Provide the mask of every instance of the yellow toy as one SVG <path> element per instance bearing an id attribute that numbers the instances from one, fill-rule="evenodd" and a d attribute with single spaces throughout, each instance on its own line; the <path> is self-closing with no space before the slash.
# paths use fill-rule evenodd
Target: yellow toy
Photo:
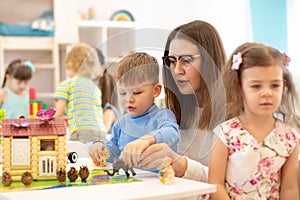
<path id="1" fill-rule="evenodd" d="M 160 167 L 159 174 L 160 180 L 162 184 L 169 184 L 173 183 L 175 175 L 175 173 L 172 167 L 172 159 L 170 157 L 166 156 L 163 160 L 162 164 L 161 165 L 161 169 Z"/>
<path id="2" fill-rule="evenodd" d="M 50 121 L 44 121 L 40 119 L 26 119 L 22 118 L 16 119 L 4 119 L 2 123 L 2 171 L 10 174 L 13 181 L 21 180 L 22 174 L 25 172 L 31 173 L 33 180 L 43 180 L 56 179 L 56 171 L 59 169 L 66 169 L 66 124 L 64 118 L 58 117 Z"/>
<path id="3" fill-rule="evenodd" d="M 105 149 L 101 151 L 100 154 L 100 161 L 95 161 L 95 160 L 93 161 L 96 166 L 106 167 L 107 165 L 106 161 L 110 156 L 110 154 L 108 150 L 106 149 Z"/>
<path id="4" fill-rule="evenodd" d="M 1 125 L 2 121 L 6 116 L 6 112 L 4 108 L 1 108 L 0 111 L 0 146 L 2 142 L 2 126 Z"/>

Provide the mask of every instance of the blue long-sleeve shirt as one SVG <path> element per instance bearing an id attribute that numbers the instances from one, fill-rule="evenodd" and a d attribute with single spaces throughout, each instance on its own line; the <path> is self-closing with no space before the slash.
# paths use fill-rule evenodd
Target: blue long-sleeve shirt
<path id="1" fill-rule="evenodd" d="M 109 151 L 111 155 L 107 162 L 113 162 L 114 158 L 120 156 L 123 150 L 127 144 L 145 135 L 152 135 L 156 138 L 156 143 L 165 143 L 169 145 L 172 150 L 177 151 L 177 145 L 180 140 L 180 134 L 178 130 L 178 124 L 176 123 L 176 119 L 172 111 L 165 108 L 159 108 L 155 105 L 154 105 L 140 116 L 134 117 L 127 113 L 116 121 L 112 128 L 112 135 L 109 141 L 106 142 L 105 146 Z"/>

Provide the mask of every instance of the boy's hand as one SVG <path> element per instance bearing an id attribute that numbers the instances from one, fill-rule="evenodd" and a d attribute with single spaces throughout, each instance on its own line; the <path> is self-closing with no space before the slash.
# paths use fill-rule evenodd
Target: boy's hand
<path id="1" fill-rule="evenodd" d="M 130 167 L 135 166 L 137 166 L 139 162 L 142 158 L 142 154 L 145 149 L 156 142 L 155 139 L 155 137 L 151 135 L 147 135 L 127 144 L 124 149 L 123 152 L 122 158 L 125 163 Z"/>
<path id="2" fill-rule="evenodd" d="M 100 159 L 101 161 L 100 155 L 101 157 L 101 152 L 106 149 L 105 144 L 101 142 L 97 142 L 93 144 L 89 147 L 89 152 L 90 156 L 92 159 L 94 163 L 99 163 Z"/>

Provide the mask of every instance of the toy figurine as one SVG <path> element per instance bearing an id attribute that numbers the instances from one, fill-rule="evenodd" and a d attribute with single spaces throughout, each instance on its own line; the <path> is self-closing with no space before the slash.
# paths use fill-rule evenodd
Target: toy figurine
<path id="1" fill-rule="evenodd" d="M 90 7 L 88 10 L 88 18 L 90 19 L 94 19 L 95 17 L 95 11 L 93 7 Z"/>
<path id="2" fill-rule="evenodd" d="M 132 176 L 135 176 L 136 174 L 132 167 L 127 167 L 129 166 L 125 164 L 122 159 L 116 158 L 115 158 L 112 165 L 113 167 L 113 172 L 111 173 L 107 170 L 103 170 L 110 176 L 114 176 L 116 172 L 117 174 L 121 168 L 122 169 L 123 169 L 127 177 L 128 179 L 130 175 L 128 171 L 130 170 L 132 174 Z"/>
<path id="3" fill-rule="evenodd" d="M 48 110 L 43 110 L 43 109 L 38 111 L 36 115 L 39 119 L 45 122 L 48 122 L 54 119 L 54 116 L 56 112 L 56 108 L 52 107 L 50 108 L 46 109 Z"/>
<path id="4" fill-rule="evenodd" d="M 21 179 L 22 183 L 27 187 L 32 183 L 33 179 L 32 174 L 29 172 L 27 171 L 23 173 Z"/>
<path id="5" fill-rule="evenodd" d="M 78 177 L 78 173 L 75 167 L 71 167 L 67 174 L 70 181 L 71 182 L 75 182 Z"/>
<path id="6" fill-rule="evenodd" d="M 172 159 L 170 157 L 166 156 L 163 160 L 161 166 L 160 171 L 159 169 L 159 174 L 160 180 L 162 184 L 169 184 L 173 183 L 175 175 L 175 173 L 172 167 Z"/>
<path id="7" fill-rule="evenodd" d="M 60 168 L 56 173 L 57 177 L 57 179 L 60 183 L 64 183 L 66 179 L 66 173 L 65 169 Z"/>
<path id="8" fill-rule="evenodd" d="M 30 124 L 31 123 L 27 120 L 26 120 L 24 116 L 20 116 L 19 119 L 20 119 L 19 122 L 13 121 L 11 121 L 11 125 L 12 125 L 17 128 L 25 128 L 29 126 Z"/>
<path id="9" fill-rule="evenodd" d="M 98 161 L 95 160 L 93 161 L 96 166 L 106 167 L 107 165 L 106 161 L 110 156 L 110 154 L 108 150 L 106 149 L 105 149 L 101 151 L 100 154 L 100 160 Z"/>
<path id="10" fill-rule="evenodd" d="M 11 173 L 5 172 L 3 172 L 2 177 L 2 184 L 5 186 L 10 186 L 12 182 L 12 178 L 10 174 Z"/>
<path id="11" fill-rule="evenodd" d="M 89 174 L 89 170 L 87 166 L 81 166 L 79 171 L 79 175 L 82 181 L 82 182 L 86 182 L 87 177 L 88 179 Z"/>

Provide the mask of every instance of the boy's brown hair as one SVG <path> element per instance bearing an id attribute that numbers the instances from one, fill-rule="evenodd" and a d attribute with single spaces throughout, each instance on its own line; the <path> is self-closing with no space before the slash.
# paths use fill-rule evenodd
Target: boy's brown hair
<path id="1" fill-rule="evenodd" d="M 117 64 L 117 68 L 115 74 L 115 78 L 117 82 L 123 83 L 126 85 L 139 84 L 145 82 L 154 83 L 158 83 L 159 81 L 159 65 L 156 58 L 153 57 L 146 53 L 142 52 L 135 52 L 137 53 L 133 53 L 126 56 Z"/>

